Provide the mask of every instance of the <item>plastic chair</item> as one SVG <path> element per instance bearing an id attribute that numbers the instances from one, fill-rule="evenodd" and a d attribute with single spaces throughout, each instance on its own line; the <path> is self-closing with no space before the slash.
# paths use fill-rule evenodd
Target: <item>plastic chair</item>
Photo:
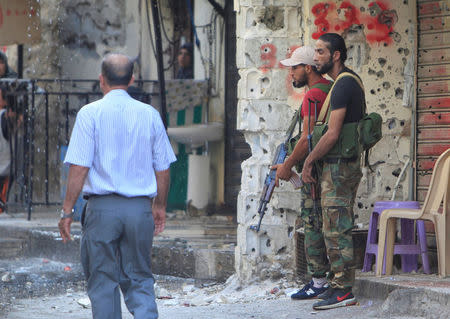
<path id="1" fill-rule="evenodd" d="M 401 234 L 400 243 L 394 243 L 394 255 L 401 255 L 401 263 L 403 272 L 417 271 L 417 255 L 421 254 L 424 273 L 430 273 L 425 228 L 423 220 L 417 220 L 416 227 L 418 244 L 415 240 L 414 220 L 401 218 Z M 378 260 L 378 255 L 377 228 L 379 216 L 385 209 L 394 209 L 398 208 L 405 209 L 417 209 L 421 207 L 418 201 L 377 201 L 374 206 L 370 219 L 365 254 L 362 272 L 366 272 L 371 271 L 372 261 L 374 255 Z M 383 262 L 383 275 L 385 272 L 386 262 Z"/>
<path id="2" fill-rule="evenodd" d="M 448 149 L 437 159 L 433 172 L 429 188 L 422 209 L 388 209 L 383 211 L 380 218 L 380 225 L 378 249 L 378 256 L 384 256 L 386 247 L 386 274 L 390 275 L 392 273 L 393 255 L 395 228 L 395 218 L 431 220 L 435 226 L 438 260 L 438 270 L 439 276 L 444 277 L 450 274 L 450 236 L 448 232 L 450 231 L 450 149 Z M 383 258 L 377 258 L 376 271 L 376 276 L 380 277 L 382 273 L 383 262 Z M 443 201 L 443 210 L 439 210 Z"/>

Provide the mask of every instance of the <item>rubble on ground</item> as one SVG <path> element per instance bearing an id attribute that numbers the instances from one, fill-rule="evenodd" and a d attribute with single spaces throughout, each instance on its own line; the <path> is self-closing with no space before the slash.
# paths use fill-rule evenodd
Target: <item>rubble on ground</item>
<path id="1" fill-rule="evenodd" d="M 188 306 L 204 306 L 214 304 L 248 303 L 260 300 L 268 300 L 289 296 L 297 291 L 298 287 L 293 283 L 283 279 L 276 281 L 269 280 L 256 282 L 246 285 L 240 283 L 236 275 L 232 275 L 224 284 L 216 284 L 198 287 L 190 283 L 184 284 L 179 290 L 169 290 L 159 286 L 158 281 L 155 285 L 155 292 L 157 299 L 161 299 L 163 306 L 177 306 L 181 305 Z"/>

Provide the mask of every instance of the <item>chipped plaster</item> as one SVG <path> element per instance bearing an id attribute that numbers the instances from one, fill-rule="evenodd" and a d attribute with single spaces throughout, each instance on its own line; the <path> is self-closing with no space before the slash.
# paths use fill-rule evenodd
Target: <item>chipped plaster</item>
<path id="1" fill-rule="evenodd" d="M 238 85 L 238 129 L 242 130 L 253 155 L 242 164 L 242 186 L 238 201 L 238 246 L 236 250 L 236 270 L 242 280 L 248 280 L 254 276 L 267 277 L 267 269 L 275 268 L 274 272 L 290 275 L 294 266 L 293 239 L 288 230 L 294 223 L 298 212 L 299 193 L 286 183 L 275 191 L 264 218 L 260 235 L 256 234 L 248 228 L 258 221 L 257 209 L 263 182 L 276 147 L 282 140 L 294 109 L 300 104 L 301 92 L 292 90 L 286 69 L 280 68 L 278 63 L 292 47 L 304 44 L 314 45 L 319 17 L 329 19 L 330 27 L 340 28 L 338 32 L 345 37 L 348 49 L 348 65 L 360 75 L 364 83 L 368 110 L 379 112 L 383 118 L 383 138 L 371 151 L 369 159 L 373 173 L 367 168 L 363 168 L 364 175 L 359 188 L 355 206 L 356 221 L 366 229 L 374 201 L 391 199 L 400 172 L 409 159 L 410 143 L 411 108 L 414 102 L 413 87 L 415 44 L 414 28 L 415 20 L 410 18 L 416 14 L 411 4 L 394 1 L 385 1 L 374 3 L 362 0 L 334 1 L 327 8 L 337 7 L 335 11 L 330 10 L 325 16 L 316 10 L 326 1 L 311 0 L 307 1 L 262 1 L 240 0 L 237 15 L 237 25 L 242 27 L 237 29 L 237 60 L 241 79 Z M 408 200 L 408 177 L 405 173 L 401 178 L 395 200 Z M 344 24 L 349 12 L 356 12 L 361 23 Z M 375 34 L 373 23 L 380 23 L 377 27 L 383 28 L 383 23 L 390 33 Z M 284 11 L 284 23 L 278 20 L 282 15 L 279 11 Z M 349 2 L 354 9 L 343 8 Z M 277 19 L 263 19 L 274 16 L 275 11 Z M 289 247 L 290 249 L 278 250 L 274 248 Z M 270 47 L 270 52 L 260 53 Z"/>

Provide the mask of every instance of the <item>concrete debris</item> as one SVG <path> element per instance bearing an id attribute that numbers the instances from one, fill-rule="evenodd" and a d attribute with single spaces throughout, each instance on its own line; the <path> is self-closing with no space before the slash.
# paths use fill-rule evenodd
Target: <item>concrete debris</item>
<path id="1" fill-rule="evenodd" d="M 91 304 L 89 298 L 81 298 L 77 300 L 77 303 L 83 307 L 83 308 L 87 308 L 86 309 L 91 307 Z"/>
<path id="2" fill-rule="evenodd" d="M 186 293 L 192 292 L 196 289 L 194 285 L 184 285 L 183 288 L 183 293 L 188 294 Z"/>
<path id="3" fill-rule="evenodd" d="M 10 282 L 14 280 L 15 278 L 16 277 L 12 274 L 8 272 L 6 272 L 3 276 L 2 274 L 1 280 L 4 282 Z"/>
<path id="4" fill-rule="evenodd" d="M 223 284 L 205 285 L 200 289 L 191 284 L 186 284 L 182 286 L 182 293 L 172 292 L 170 295 L 172 299 L 164 300 L 164 306 L 176 306 L 180 305 L 189 306 L 204 306 L 214 304 L 231 304 L 245 302 L 251 302 L 261 300 L 275 299 L 288 296 L 296 291 L 299 288 L 292 287 L 292 283 L 282 280 L 275 282 L 269 280 L 262 282 L 257 282 L 244 286 L 241 285 L 234 274 Z M 168 299 L 163 297 L 162 288 L 155 284 L 155 292 L 158 299 Z"/>

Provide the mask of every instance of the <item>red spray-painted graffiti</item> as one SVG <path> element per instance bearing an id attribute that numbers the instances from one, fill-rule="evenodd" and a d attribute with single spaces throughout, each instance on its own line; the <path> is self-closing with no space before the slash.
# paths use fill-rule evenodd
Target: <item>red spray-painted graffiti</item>
<path id="1" fill-rule="evenodd" d="M 277 60 L 276 55 L 277 49 L 273 44 L 267 43 L 268 44 L 263 44 L 260 48 L 261 52 L 260 59 L 261 57 L 261 61 L 265 62 L 260 68 L 263 73 L 265 73 L 275 66 L 277 64 Z"/>
<path id="2" fill-rule="evenodd" d="M 338 8 L 334 2 L 322 2 L 315 5 L 312 9 L 312 13 L 316 18 L 314 22 L 317 27 L 317 32 L 312 34 L 312 39 L 318 39 L 323 33 L 331 32 L 342 33 L 354 25 L 364 25 L 366 28 L 366 39 L 369 44 L 377 44 L 382 43 L 391 44 L 393 40 L 392 35 L 394 31 L 394 26 L 398 19 L 397 14 L 395 10 L 390 10 L 388 4 L 382 1 L 375 1 L 370 3 L 368 7 L 369 13 L 363 13 L 348 1 L 344 1 Z"/>

